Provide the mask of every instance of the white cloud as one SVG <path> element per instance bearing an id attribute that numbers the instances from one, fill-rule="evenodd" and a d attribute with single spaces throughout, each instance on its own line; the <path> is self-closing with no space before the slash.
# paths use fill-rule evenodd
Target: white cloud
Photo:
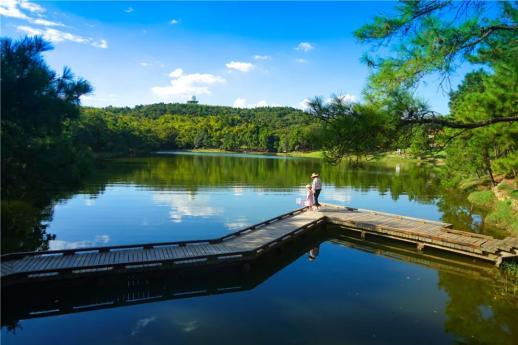
<path id="1" fill-rule="evenodd" d="M 107 48 L 108 46 L 105 40 L 96 41 L 91 38 L 87 38 L 58 30 L 49 28 L 43 29 L 35 28 L 27 26 L 22 25 L 17 27 L 18 30 L 26 33 L 31 36 L 40 35 L 45 39 L 51 42 L 57 43 L 61 42 L 68 41 L 85 44 L 88 44 L 94 47 L 101 48 Z"/>
<path id="2" fill-rule="evenodd" d="M 245 108 L 246 106 L 246 99 L 238 97 L 234 102 L 233 105 L 233 107 L 238 108 Z"/>
<path id="3" fill-rule="evenodd" d="M 174 70 L 169 74 L 169 77 L 174 78 L 178 78 L 183 74 L 183 70 L 182 68 L 178 68 Z"/>
<path id="4" fill-rule="evenodd" d="M 271 56 L 265 55 L 254 55 L 253 59 L 254 58 L 256 60 L 271 60 Z"/>
<path id="5" fill-rule="evenodd" d="M 163 86 L 165 87 L 158 86 L 152 87 L 152 91 L 155 95 L 160 97 L 175 96 L 179 96 L 186 99 L 191 96 L 196 95 L 210 95 L 212 92 L 210 87 L 218 84 L 222 84 L 227 81 L 221 76 L 205 73 L 201 73 L 185 74 L 181 68 L 177 68 L 168 75 L 171 77 L 170 86 Z"/>
<path id="6" fill-rule="evenodd" d="M 122 10 L 126 13 L 130 13 L 134 12 L 134 9 L 131 7 L 126 8 L 128 9 Z"/>
<path id="7" fill-rule="evenodd" d="M 99 41 L 91 41 L 91 45 L 98 48 L 104 48 L 102 49 L 108 48 L 108 45 L 106 40 L 102 39 Z"/>
<path id="8" fill-rule="evenodd" d="M 255 67 L 252 63 L 235 61 L 230 61 L 230 62 L 226 64 L 226 67 L 231 70 L 236 70 L 241 72 L 245 72 L 245 73 L 249 72 L 255 68 Z"/>
<path id="9" fill-rule="evenodd" d="M 347 94 L 343 95 L 335 96 L 337 97 L 343 102 L 348 103 L 352 103 L 356 102 L 357 98 L 356 96 L 350 94 Z M 334 97 L 329 97 L 327 98 L 326 98 L 325 102 L 328 103 L 332 102 L 334 99 Z"/>
<path id="10" fill-rule="evenodd" d="M 309 52 L 309 51 L 314 49 L 314 45 L 309 42 L 300 42 L 295 49 L 298 50 L 305 52 Z"/>
<path id="11" fill-rule="evenodd" d="M 13 18 L 24 20 L 37 25 L 50 26 L 64 26 L 64 24 L 57 22 L 44 19 L 42 14 L 46 10 L 38 4 L 26 1 L 14 0 L 3 0 L 0 4 L 0 15 Z M 35 18 L 28 15 L 24 11 L 28 12 L 35 15 L 39 18 Z"/>
<path id="12" fill-rule="evenodd" d="M 307 98 L 304 99 L 298 104 L 300 109 L 307 110 L 309 108 L 309 104 L 310 100 Z"/>
<path id="13" fill-rule="evenodd" d="M 269 106 L 266 100 L 261 100 L 254 104 L 248 104 L 246 100 L 246 99 L 239 97 L 233 102 L 233 107 L 238 108 L 250 108 L 265 107 Z"/>
<path id="14" fill-rule="evenodd" d="M 298 58 L 294 60 L 297 64 L 298 63 L 303 64 L 308 63 L 308 60 L 302 58 Z"/>
<path id="15" fill-rule="evenodd" d="M 143 61 L 139 62 L 139 65 L 145 68 L 150 67 L 158 67 L 163 68 L 164 66 L 164 64 L 159 61 L 155 59 L 151 58 L 150 61 Z"/>
<path id="16" fill-rule="evenodd" d="M 262 100 L 258 101 L 255 105 L 255 107 L 267 107 L 268 105 L 266 101 L 267 100 Z"/>
<path id="17" fill-rule="evenodd" d="M 37 19 L 32 20 L 32 23 L 39 25 L 48 26 L 65 26 L 65 25 L 61 23 L 48 20 L 39 18 Z"/>
<path id="18" fill-rule="evenodd" d="M 179 23 L 181 21 L 178 19 L 172 19 L 170 22 L 170 24 L 175 25 Z"/>
<path id="19" fill-rule="evenodd" d="M 346 102 L 351 103 L 356 102 L 357 98 L 356 96 L 349 94 L 345 94 L 338 97 L 344 102 Z"/>
<path id="20" fill-rule="evenodd" d="M 8 17 L 22 19 L 29 19 L 29 17 L 18 8 L 18 5 L 20 5 L 20 2 L 15 0 L 5 0 L 1 2 L 0 3 L 0 15 L 2 15 Z"/>
<path id="21" fill-rule="evenodd" d="M 45 9 L 41 6 L 39 4 L 28 2 L 30 1 L 23 0 L 22 1 L 18 1 L 18 2 L 20 5 L 20 7 L 32 13 L 41 13 L 45 12 Z"/>
<path id="22" fill-rule="evenodd" d="M 24 0 L 0 0 L 0 15 L 7 17 L 16 18 L 31 24 L 46 27 L 63 27 L 67 26 L 62 23 L 47 19 L 43 14 L 47 10 L 38 4 Z M 25 25 L 21 25 L 16 28 L 29 35 L 40 35 L 45 39 L 54 43 L 58 42 L 69 41 L 86 44 L 99 48 L 108 48 L 108 43 L 105 39 L 97 40 L 50 28 L 41 28 Z"/>

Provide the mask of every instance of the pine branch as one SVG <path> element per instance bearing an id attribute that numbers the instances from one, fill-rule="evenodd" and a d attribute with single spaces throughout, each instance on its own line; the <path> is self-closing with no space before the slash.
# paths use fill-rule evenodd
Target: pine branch
<path id="1" fill-rule="evenodd" d="M 422 118 L 402 119 L 401 122 L 403 125 L 420 124 L 432 124 L 439 125 L 443 127 L 465 129 L 471 129 L 483 127 L 498 123 L 507 122 L 514 122 L 518 121 L 518 116 L 510 116 L 508 117 L 499 117 L 488 119 L 481 121 L 469 123 L 458 122 L 441 119 L 436 117 L 426 118 Z"/>

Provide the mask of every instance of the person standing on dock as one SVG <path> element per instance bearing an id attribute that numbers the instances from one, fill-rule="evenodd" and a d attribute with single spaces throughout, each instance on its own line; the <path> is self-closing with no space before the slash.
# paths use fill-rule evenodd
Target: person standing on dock
<path id="1" fill-rule="evenodd" d="M 313 173 L 311 176 L 312 180 L 312 189 L 314 193 L 315 205 L 318 209 L 321 205 L 318 201 L 318 198 L 320 194 L 322 186 L 321 183 L 321 181 L 318 174 L 317 173 Z"/>
<path id="2" fill-rule="evenodd" d="M 313 207 L 315 203 L 314 193 L 312 189 L 312 186 L 308 184 L 307 186 L 306 184 L 306 192 L 307 190 L 306 198 L 303 205 L 309 208 L 309 210 L 313 210 Z"/>

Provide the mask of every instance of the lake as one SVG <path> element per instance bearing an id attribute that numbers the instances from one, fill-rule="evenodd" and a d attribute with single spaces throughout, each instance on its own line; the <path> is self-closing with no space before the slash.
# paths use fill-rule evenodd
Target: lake
<path id="1" fill-rule="evenodd" d="M 26 291 L 6 291 L 13 301 L 25 293 L 32 298 L 2 309 L 2 344 L 204 344 L 208 343 L 271 344 L 456 344 L 515 344 L 518 340 L 518 290 L 515 284 L 493 267 L 415 253 L 413 249 L 391 243 L 361 243 L 350 237 L 341 229 L 319 229 L 301 243 L 294 244 L 283 253 L 263 259 L 244 272 L 240 267 L 216 272 L 171 272 L 150 276 L 126 276 L 30 288 Z M 52 191 L 34 218 L 40 225 L 39 232 L 13 231 L 3 235 L 3 251 L 74 248 L 94 246 L 214 238 L 297 208 L 312 172 L 319 172 L 323 183 L 321 201 L 453 223 L 454 228 L 502 237 L 505 232 L 482 225 L 484 213 L 465 204 L 465 196 L 441 190 L 435 169 L 408 163 L 390 164 L 368 163 L 358 167 L 344 165 L 330 166 L 319 160 L 257 155 L 180 153 L 165 152 L 153 156 L 105 160 L 90 177 L 73 188 Z M 306 252 L 318 247 L 317 259 L 311 261 Z M 58 305 L 61 312 L 44 314 Z"/>

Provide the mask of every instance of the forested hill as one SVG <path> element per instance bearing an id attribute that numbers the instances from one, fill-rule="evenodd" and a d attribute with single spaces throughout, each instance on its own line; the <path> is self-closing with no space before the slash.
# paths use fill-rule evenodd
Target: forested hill
<path id="1" fill-rule="evenodd" d="M 288 107 L 272 107 L 238 108 L 197 104 L 159 103 L 150 105 L 141 105 L 134 107 L 111 107 L 99 108 L 83 107 L 79 121 L 72 124 L 72 132 L 80 142 L 89 146 L 96 152 L 108 152 L 141 151 L 160 149 L 216 148 L 230 150 L 251 150 L 277 152 L 300 150 L 313 150 L 321 148 L 322 127 L 318 121 L 299 109 Z"/>
<path id="2" fill-rule="evenodd" d="M 197 115 L 201 116 L 208 115 L 230 115 L 246 117 L 254 117 L 260 115 L 266 115 L 278 117 L 285 117 L 290 115 L 294 116 L 298 116 L 302 118 L 309 116 L 300 109 L 289 107 L 266 107 L 244 108 L 238 108 L 226 106 L 210 105 L 183 103 L 157 103 L 146 105 L 138 105 L 134 107 L 107 107 L 101 108 L 114 114 L 118 114 L 149 117 L 150 118 L 157 118 L 163 115 L 169 114 L 182 115 Z"/>

